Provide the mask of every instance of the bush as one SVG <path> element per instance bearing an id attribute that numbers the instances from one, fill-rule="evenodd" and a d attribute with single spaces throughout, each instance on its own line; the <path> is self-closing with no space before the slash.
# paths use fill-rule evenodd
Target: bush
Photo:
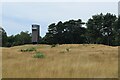
<path id="1" fill-rule="evenodd" d="M 68 48 L 66 48 L 66 51 L 69 52 L 71 50 Z"/>
<path id="2" fill-rule="evenodd" d="M 34 58 L 44 58 L 45 56 L 43 53 L 39 52 L 37 52 L 34 56 Z"/>
<path id="3" fill-rule="evenodd" d="M 52 44 L 51 47 L 51 48 L 56 47 L 56 44 Z"/>
<path id="4" fill-rule="evenodd" d="M 53 44 L 52 43 L 51 48 L 58 46 L 60 44 Z"/>
<path id="5" fill-rule="evenodd" d="M 29 52 L 36 51 L 36 48 L 32 47 L 31 48 L 23 49 L 21 49 L 21 52 Z"/>

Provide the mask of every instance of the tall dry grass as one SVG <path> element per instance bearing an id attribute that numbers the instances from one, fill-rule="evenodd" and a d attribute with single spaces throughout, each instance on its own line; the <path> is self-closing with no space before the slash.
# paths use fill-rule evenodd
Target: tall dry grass
<path id="1" fill-rule="evenodd" d="M 0 79 L 2 79 L 2 48 L 0 46 Z"/>
<path id="2" fill-rule="evenodd" d="M 61 78 L 117 78 L 118 76 L 118 47 L 114 47 L 101 45 L 85 44 L 86 45 L 80 44 L 66 44 L 62 45 L 59 45 L 55 47 L 51 48 L 51 46 L 47 45 L 30 45 L 20 46 L 9 48 L 3 48 L 3 56 L 2 54 L 3 60 L 3 66 L 2 64 L 3 70 L 2 68 L 4 78 L 15 78 L 13 77 L 20 78 Z M 30 46 L 37 48 L 37 51 L 39 51 L 45 54 L 45 58 L 41 59 L 33 58 L 34 53 L 30 52 L 26 52 L 24 53 L 19 51 L 20 49 L 25 48 L 32 47 Z M 69 51 L 65 51 L 68 47 Z"/>

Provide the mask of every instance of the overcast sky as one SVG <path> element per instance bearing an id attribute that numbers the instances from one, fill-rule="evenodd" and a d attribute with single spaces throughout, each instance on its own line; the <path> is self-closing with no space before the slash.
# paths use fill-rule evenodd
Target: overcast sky
<path id="1" fill-rule="evenodd" d="M 56 23 L 60 21 L 65 22 L 63 21 L 67 21 L 71 19 L 78 20 L 76 19 L 81 19 L 85 22 L 93 15 L 102 13 L 107 14 L 105 13 L 110 13 L 118 15 L 118 3 L 116 2 L 4 2 L 6 3 L 2 3 L 2 13 L 0 13 L 0 16 L 2 16 L 2 25 L 5 30 L 6 31 L 8 35 L 14 35 L 20 33 L 22 31 L 27 31 L 31 32 L 31 25 L 34 24 L 39 24 L 41 27 L 41 31 L 40 35 L 43 37 L 47 31 L 48 25 L 50 25 L 52 23 Z"/>

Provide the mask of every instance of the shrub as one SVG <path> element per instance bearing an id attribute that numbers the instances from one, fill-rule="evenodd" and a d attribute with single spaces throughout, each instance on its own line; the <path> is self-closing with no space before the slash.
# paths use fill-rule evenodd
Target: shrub
<path id="1" fill-rule="evenodd" d="M 57 44 L 52 44 L 51 47 L 52 48 L 57 46 Z"/>
<path id="2" fill-rule="evenodd" d="M 66 48 L 66 51 L 69 52 L 71 50 L 68 48 Z"/>
<path id="3" fill-rule="evenodd" d="M 37 52 L 34 56 L 34 58 L 44 58 L 45 56 L 43 53 L 39 52 Z"/>
<path id="4" fill-rule="evenodd" d="M 36 51 L 36 48 L 32 47 L 27 49 L 29 51 Z"/>
<path id="5" fill-rule="evenodd" d="M 36 51 L 36 48 L 32 47 L 31 48 L 23 49 L 21 49 L 21 52 L 29 52 Z"/>

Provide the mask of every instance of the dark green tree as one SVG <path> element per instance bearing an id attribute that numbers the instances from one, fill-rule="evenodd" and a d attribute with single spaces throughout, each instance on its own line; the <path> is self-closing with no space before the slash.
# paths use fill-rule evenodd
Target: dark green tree
<path id="1" fill-rule="evenodd" d="M 1 29 L 0 36 L 2 35 L 2 38 L 1 37 L 0 39 L 2 39 L 2 43 L 2 47 L 4 47 L 8 44 L 5 43 L 8 41 L 7 38 L 7 34 L 5 30 L 4 30 L 1 26 L 0 31 Z M 1 35 L 1 33 L 2 33 L 2 34 Z"/>
<path id="2" fill-rule="evenodd" d="M 87 25 L 87 39 L 89 43 L 95 43 L 99 44 L 100 42 L 100 44 L 113 45 L 114 44 L 115 36 L 114 29 L 116 20 L 117 20 L 116 16 L 112 14 L 108 13 L 105 15 L 104 15 L 101 13 L 100 15 L 96 15 L 92 16 L 92 19 L 89 19 L 86 25 Z"/>
<path id="3" fill-rule="evenodd" d="M 29 31 L 23 32 L 23 31 L 19 34 L 15 35 L 15 43 L 14 41 L 15 45 L 20 45 L 27 44 L 31 43 L 31 35 L 27 32 Z"/>
<path id="4" fill-rule="evenodd" d="M 102 34 L 101 30 L 102 32 L 103 22 L 103 14 L 101 13 L 100 15 L 96 15 L 92 16 L 92 19 L 89 19 L 87 23 L 86 22 L 87 30 L 87 39 L 89 43 L 95 44 L 98 43 L 96 44 L 100 43 L 103 43 L 102 38 Z"/>
<path id="5" fill-rule="evenodd" d="M 44 41 L 48 44 L 55 44 L 56 42 L 54 38 L 55 35 L 57 30 L 56 27 L 55 23 L 52 23 L 52 24 L 48 26 L 48 32 L 46 34 L 44 38 Z"/>
<path id="6" fill-rule="evenodd" d="M 49 26 L 48 27 L 48 32 L 45 36 L 46 41 L 51 44 L 58 44 L 56 43 L 62 44 L 66 44 L 64 43 L 69 44 L 74 44 L 81 43 L 85 43 L 85 35 L 84 34 L 86 30 L 83 26 L 82 28 L 82 24 L 84 24 L 81 19 L 77 19 L 79 20 L 70 20 L 63 23 L 61 21 L 59 22 L 55 25 L 55 23 L 54 23 Z"/>
<path id="7" fill-rule="evenodd" d="M 7 43 L 6 47 L 9 47 L 14 46 L 15 42 L 15 38 L 14 35 L 10 35 L 12 36 L 8 36 L 7 38 L 8 42 L 7 40 L 6 45 Z"/>
<path id="8" fill-rule="evenodd" d="M 103 33 L 102 33 L 104 37 L 104 39 L 107 39 L 103 41 L 108 41 L 106 42 L 107 44 L 108 45 L 114 45 L 115 36 L 114 29 L 115 26 L 114 25 L 117 19 L 117 17 L 115 15 L 108 13 L 105 15 L 104 15 L 103 28 Z"/>
<path id="9" fill-rule="evenodd" d="M 115 45 L 120 45 L 120 16 L 118 16 L 118 18 L 115 24 L 114 25 L 114 33 L 115 35 L 114 34 L 115 40 L 114 46 Z"/>
<path id="10" fill-rule="evenodd" d="M 20 45 L 26 44 L 30 44 L 31 42 L 31 34 L 28 33 L 28 31 L 24 32 L 22 31 L 21 33 L 14 36 L 15 35 L 8 36 L 7 40 L 9 41 L 5 42 L 8 44 L 6 46 L 8 47 Z"/>

